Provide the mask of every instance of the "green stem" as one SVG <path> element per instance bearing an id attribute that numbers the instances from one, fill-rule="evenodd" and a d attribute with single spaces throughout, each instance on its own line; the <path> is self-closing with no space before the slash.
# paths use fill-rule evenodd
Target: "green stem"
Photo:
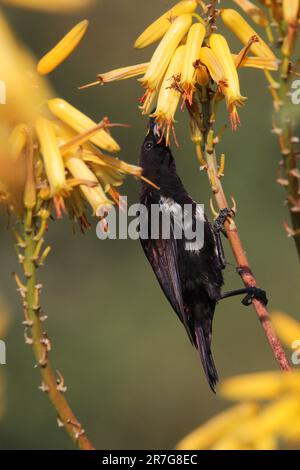
<path id="1" fill-rule="evenodd" d="M 39 296 L 40 287 L 37 283 L 37 271 L 35 257 L 36 249 L 41 235 L 37 229 L 37 217 L 34 216 L 32 211 L 28 210 L 25 216 L 23 226 L 23 237 L 25 242 L 24 259 L 24 273 L 26 280 L 23 290 L 24 305 L 26 333 L 26 342 L 32 344 L 33 349 L 36 361 L 41 373 L 42 379 L 41 390 L 47 393 L 58 415 L 58 424 L 64 428 L 71 438 L 81 450 L 92 450 L 95 449 L 88 439 L 80 423 L 77 419 L 64 396 L 65 388 L 61 374 L 56 374 L 53 369 L 49 360 L 50 342 L 43 328 L 42 320 L 40 315 Z M 29 329 L 31 334 L 31 339 L 27 335 Z"/>

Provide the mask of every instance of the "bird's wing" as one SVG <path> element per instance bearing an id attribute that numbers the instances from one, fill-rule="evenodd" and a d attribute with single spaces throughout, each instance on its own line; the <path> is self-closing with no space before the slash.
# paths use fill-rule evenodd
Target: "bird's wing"
<path id="1" fill-rule="evenodd" d="M 181 283 L 179 274 L 178 259 L 178 240 L 175 239 L 174 234 L 174 219 L 171 215 L 170 220 L 170 235 L 169 239 L 160 238 L 156 240 L 150 238 L 146 240 L 141 240 L 142 247 L 149 261 L 162 289 L 176 313 L 184 325 L 191 340 L 193 342 L 185 313 L 183 300 Z M 164 211 L 164 204 L 161 205 L 161 210 Z"/>

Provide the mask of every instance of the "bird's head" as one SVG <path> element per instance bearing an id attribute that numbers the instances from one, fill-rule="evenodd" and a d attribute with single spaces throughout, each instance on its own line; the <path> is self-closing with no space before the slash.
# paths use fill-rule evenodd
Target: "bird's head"
<path id="1" fill-rule="evenodd" d="M 148 131 L 142 146 L 140 156 L 139 163 L 143 170 L 145 176 L 152 176 L 151 173 L 155 173 L 159 174 L 161 172 L 171 171 L 175 164 L 170 148 L 166 144 L 165 138 L 163 137 L 161 127 L 155 122 L 155 118 L 150 117 L 148 125 Z"/>

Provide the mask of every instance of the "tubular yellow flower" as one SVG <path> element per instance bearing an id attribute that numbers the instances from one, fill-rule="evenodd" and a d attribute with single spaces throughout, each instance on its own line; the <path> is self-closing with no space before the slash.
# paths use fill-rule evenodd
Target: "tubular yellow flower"
<path id="1" fill-rule="evenodd" d="M 297 24 L 297 20 L 299 15 L 300 4 L 300 0 L 283 0 L 283 12 L 284 20 L 289 24 Z"/>
<path id="2" fill-rule="evenodd" d="M 178 16 L 189 13 L 193 13 L 197 6 L 197 0 L 183 0 L 175 5 L 147 28 L 139 37 L 136 41 L 134 45 L 135 48 L 144 48 L 150 45 L 163 37 L 170 27 L 173 20 Z"/>
<path id="3" fill-rule="evenodd" d="M 294 391 L 298 389 L 300 392 L 300 373 L 295 371 L 294 373 L 288 374 L 283 374 L 280 372 L 274 371 L 276 372 L 265 372 L 242 375 L 224 380 L 220 386 L 220 392 L 223 397 L 233 400 L 264 400 L 271 399 L 278 396 L 282 393 L 289 390 Z"/>
<path id="4" fill-rule="evenodd" d="M 244 67 L 255 68 L 264 70 L 277 71 L 279 67 L 279 61 L 264 57 L 247 57 L 247 56 L 242 59 L 242 62 L 237 66 L 242 67 Z M 232 54 L 235 64 L 239 56 L 235 54 Z"/>
<path id="5" fill-rule="evenodd" d="M 147 90 L 147 91 L 144 97 L 146 101 L 154 93 L 161 81 L 166 71 L 172 57 L 177 47 L 191 26 L 192 20 L 192 15 L 186 14 L 176 18 L 157 48 L 153 55 L 148 68 L 144 77 L 140 80 L 142 84 Z"/>
<path id="6" fill-rule="evenodd" d="M 93 3 L 93 0 L 50 0 L 46 1 L 36 0 L 1 0 L 9 5 L 18 6 L 24 8 L 41 10 L 43 11 L 56 13 L 73 12 L 82 9 L 86 8 Z"/>
<path id="7" fill-rule="evenodd" d="M 200 61 L 206 66 L 213 81 L 221 85 L 225 83 L 225 72 L 222 66 L 217 57 L 211 48 L 206 47 L 202 47 L 199 56 Z"/>
<path id="8" fill-rule="evenodd" d="M 166 130 L 166 142 L 169 146 L 170 138 L 170 130 L 174 123 L 174 117 L 180 100 L 181 94 L 176 88 L 176 84 L 179 85 L 182 66 L 186 51 L 186 46 L 179 46 L 175 52 L 172 58 L 159 92 L 156 110 L 153 116 L 163 129 L 163 135 Z"/>
<path id="9" fill-rule="evenodd" d="M 65 156 L 65 162 L 66 166 L 74 178 L 87 181 L 91 185 L 80 185 L 80 189 L 82 193 L 91 206 L 95 214 L 99 216 L 103 215 L 103 213 L 108 211 L 112 204 L 112 203 L 106 196 L 97 178 L 94 174 L 80 157 L 80 156 L 73 155 L 71 156 Z M 103 211 L 102 213 L 99 211 Z"/>
<path id="10" fill-rule="evenodd" d="M 41 117 L 37 119 L 35 126 L 40 145 L 46 173 L 50 186 L 51 196 L 60 195 L 65 194 L 67 187 L 65 175 L 65 170 L 63 160 L 59 150 L 54 129 L 52 122 L 44 118 Z"/>
<path id="11" fill-rule="evenodd" d="M 69 126 L 77 132 L 82 133 L 86 131 L 91 129 L 97 125 L 94 121 L 85 115 L 70 104 L 64 100 L 59 98 L 55 98 L 48 101 L 48 106 L 53 115 L 60 119 Z M 99 147 L 110 152 L 118 152 L 120 148 L 116 141 L 110 136 L 110 134 L 103 129 L 102 129 L 97 132 L 97 134 L 91 137 L 90 141 Z"/>
<path id="12" fill-rule="evenodd" d="M 196 77 L 195 70 L 195 63 L 199 60 L 201 47 L 204 40 L 206 34 L 206 30 L 204 26 L 199 23 L 195 23 L 190 29 L 188 35 L 186 45 L 185 55 L 182 70 L 181 81 L 183 89 L 185 93 L 184 99 L 187 99 L 191 106 L 192 103 L 192 99 L 195 88 Z"/>
<path id="13" fill-rule="evenodd" d="M 241 95 L 238 74 L 229 47 L 225 38 L 219 34 L 211 34 L 209 41 L 209 45 L 216 56 L 224 71 L 226 80 L 226 86 L 224 86 L 222 90 L 225 95 L 228 109 L 230 113 L 230 117 L 233 130 L 236 130 L 239 119 L 239 117 L 235 106 L 243 106 L 246 99 Z"/>
<path id="14" fill-rule="evenodd" d="M 290 316 L 282 312 L 277 311 L 272 314 L 272 321 L 277 332 L 282 341 L 290 348 L 295 340 L 300 340 L 300 323 L 298 322 Z"/>
<path id="15" fill-rule="evenodd" d="M 202 425 L 187 436 L 177 444 L 176 449 L 179 450 L 206 450 L 210 448 L 222 437 L 233 429 L 239 424 L 256 415 L 258 409 L 257 405 L 250 403 L 243 403 L 230 408 L 211 419 L 203 425 Z"/>
<path id="16" fill-rule="evenodd" d="M 12 157 L 13 160 L 17 160 L 19 158 L 26 146 L 28 139 L 29 127 L 25 124 L 17 124 L 19 125 L 15 126 L 9 137 L 9 145 L 10 153 Z"/>
<path id="17" fill-rule="evenodd" d="M 260 41 L 253 44 L 250 49 L 255 56 L 264 57 L 268 57 L 271 59 L 276 60 L 275 56 L 269 47 L 259 36 L 255 31 L 244 19 L 238 12 L 232 9 L 225 9 L 221 11 L 221 17 L 224 23 L 235 35 L 244 45 L 247 45 L 251 37 L 256 36 Z"/>
<path id="18" fill-rule="evenodd" d="M 149 65 L 149 62 L 140 64 L 120 68 L 101 74 L 96 75 L 97 81 L 79 87 L 80 91 L 81 90 L 97 85 L 101 85 L 102 86 L 109 82 L 119 81 L 135 77 L 146 73 L 147 69 Z"/>
<path id="19" fill-rule="evenodd" d="M 236 4 L 248 14 L 254 22 L 263 27 L 267 26 L 269 22 L 267 17 L 265 13 L 258 7 L 250 1 L 248 0 L 233 0 Z"/>
<path id="20" fill-rule="evenodd" d="M 83 20 L 74 27 L 57 43 L 55 47 L 48 52 L 39 62 L 37 66 L 37 72 L 43 75 L 50 73 L 70 55 L 78 45 L 80 41 L 81 41 L 87 30 L 89 22 L 87 20 Z"/>

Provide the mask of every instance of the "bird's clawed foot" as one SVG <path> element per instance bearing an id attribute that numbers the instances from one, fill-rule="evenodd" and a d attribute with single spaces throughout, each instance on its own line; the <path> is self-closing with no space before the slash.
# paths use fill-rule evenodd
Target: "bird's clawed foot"
<path id="1" fill-rule="evenodd" d="M 259 288 L 255 287 L 248 287 L 250 288 L 246 288 L 247 292 L 247 294 L 242 301 L 242 305 L 248 306 L 252 304 L 253 299 L 256 299 L 260 301 L 261 301 L 266 307 L 268 303 L 268 299 L 265 291 Z"/>

